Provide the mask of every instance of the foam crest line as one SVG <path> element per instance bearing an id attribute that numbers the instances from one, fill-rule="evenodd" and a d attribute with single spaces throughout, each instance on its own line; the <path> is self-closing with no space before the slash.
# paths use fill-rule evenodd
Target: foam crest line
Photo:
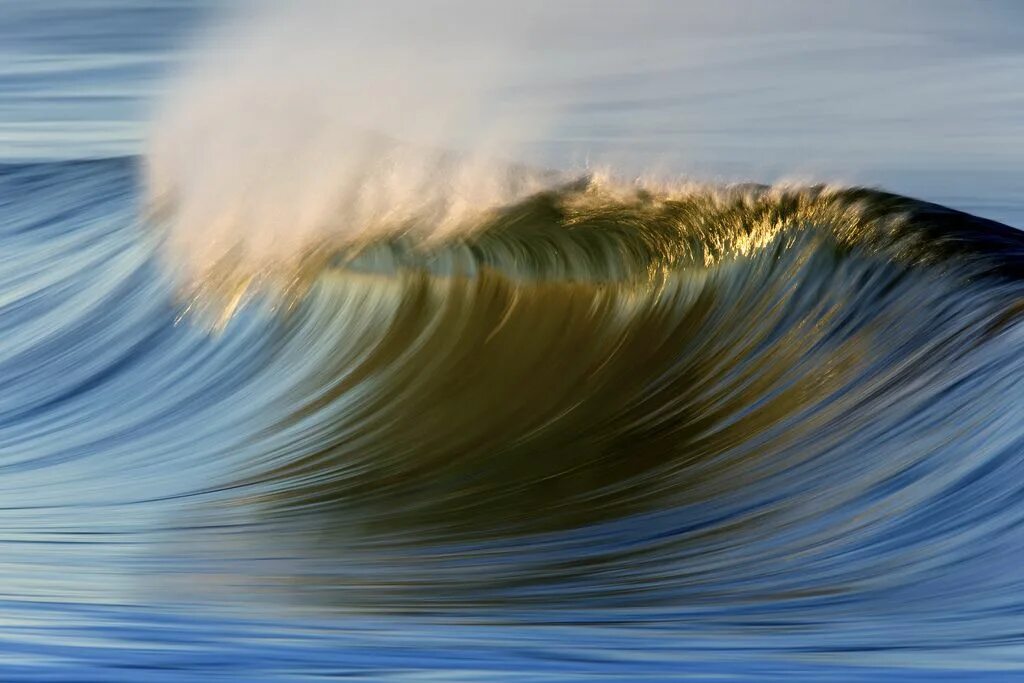
<path id="1" fill-rule="evenodd" d="M 226 322 L 241 303 L 258 298 L 291 308 L 328 269 L 395 275 L 410 271 L 438 276 L 473 276 L 490 270 L 518 280 L 661 283 L 680 273 L 704 270 L 730 262 L 750 261 L 762 257 L 761 251 L 781 254 L 803 241 L 840 254 L 859 254 L 882 262 L 955 271 L 963 278 L 982 275 L 1020 278 L 1024 241 L 1013 228 L 917 200 L 863 188 L 741 185 L 720 187 L 697 184 L 657 185 L 616 182 L 605 177 L 591 176 L 528 196 L 517 203 L 480 209 L 474 220 L 462 220 L 457 234 L 431 235 L 434 214 L 408 216 L 384 229 L 355 237 L 326 233 L 308 242 L 302 250 L 257 260 L 239 244 L 184 281 L 184 293 L 192 304 Z M 173 215 L 157 223 L 158 229 L 174 232 L 178 225 Z M 184 257 L 172 248 L 171 256 Z"/>

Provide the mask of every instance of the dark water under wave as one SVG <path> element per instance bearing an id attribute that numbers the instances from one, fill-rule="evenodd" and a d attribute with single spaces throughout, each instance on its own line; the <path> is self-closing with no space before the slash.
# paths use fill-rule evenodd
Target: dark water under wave
<path id="1" fill-rule="evenodd" d="M 237 280 L 211 272 L 191 301 L 164 267 L 158 228 L 140 221 L 137 160 L 8 165 L 0 168 L 0 665 L 4 680 L 310 679 L 327 674 L 395 681 L 430 674 L 441 680 L 675 679 L 682 671 L 707 680 L 726 673 L 753 680 L 1013 677 L 1022 665 L 1022 469 L 1020 236 L 1010 228 L 928 204 L 867 190 L 744 187 L 645 193 L 585 181 L 499 211 L 472 235 L 423 248 L 400 238 L 312 259 L 286 302 L 253 294 L 234 307 Z"/>

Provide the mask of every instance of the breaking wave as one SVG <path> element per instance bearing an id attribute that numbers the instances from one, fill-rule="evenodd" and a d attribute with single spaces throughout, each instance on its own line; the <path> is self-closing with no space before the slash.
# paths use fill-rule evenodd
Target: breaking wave
<path id="1" fill-rule="evenodd" d="M 173 267 L 174 205 L 138 223 L 138 161 L 117 160 L 3 167 L 4 235 L 12 257 L 0 265 L 6 288 L 0 417 L 8 510 L 31 513 L 30 552 L 12 554 L 2 576 L 22 599 L 110 601 L 112 585 L 135 584 L 140 604 L 272 604 L 398 620 L 504 624 L 533 647 L 547 628 L 571 628 L 595 657 L 612 622 L 636 635 L 655 629 L 698 659 L 724 646 L 736 657 L 873 650 L 875 661 L 988 663 L 995 656 L 1012 665 L 1021 604 L 1021 405 L 1022 237 L 1012 228 L 924 202 L 859 188 L 617 184 L 597 177 L 557 184 L 506 205 L 486 205 L 455 233 L 427 236 L 407 221 L 355 241 L 342 234 L 271 262 L 226 254 L 185 281 Z M 61 552 L 61 579 L 38 580 L 38 542 Z M 636 656 L 653 665 L 670 655 L 641 637 Z M 107 551 L 68 540 L 67 529 L 86 529 Z"/>

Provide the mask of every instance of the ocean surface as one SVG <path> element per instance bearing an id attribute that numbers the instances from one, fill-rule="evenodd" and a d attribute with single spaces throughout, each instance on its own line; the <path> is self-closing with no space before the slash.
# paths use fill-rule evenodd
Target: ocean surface
<path id="1" fill-rule="evenodd" d="M 394 3 L 380 12 L 335 2 L 252 4 L 157 0 L 1 0 L 0 14 L 0 681 L 559 681 L 1024 680 L 1024 394 L 1024 7 L 1015 2 L 679 3 L 602 4 Z"/>

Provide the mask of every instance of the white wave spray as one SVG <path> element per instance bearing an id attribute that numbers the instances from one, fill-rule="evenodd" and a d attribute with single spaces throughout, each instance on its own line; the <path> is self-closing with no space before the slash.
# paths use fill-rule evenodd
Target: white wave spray
<path id="1" fill-rule="evenodd" d="M 545 122 L 499 102 L 499 85 L 516 80 L 514 55 L 529 32 L 530 19 L 475 9 L 474 3 L 406 3 L 373 9 L 352 3 L 303 2 L 261 5 L 249 17 L 231 15 L 206 32 L 160 108 L 151 137 L 147 168 L 149 207 L 169 224 L 168 243 L 176 263 L 192 274 L 202 273 L 228 256 L 257 268 L 284 262 L 322 240 L 346 242 L 389 231 L 417 231 L 427 237 L 448 234 L 487 208 L 507 203 L 549 184 L 553 175 L 509 163 L 523 157 L 517 150 Z"/>

